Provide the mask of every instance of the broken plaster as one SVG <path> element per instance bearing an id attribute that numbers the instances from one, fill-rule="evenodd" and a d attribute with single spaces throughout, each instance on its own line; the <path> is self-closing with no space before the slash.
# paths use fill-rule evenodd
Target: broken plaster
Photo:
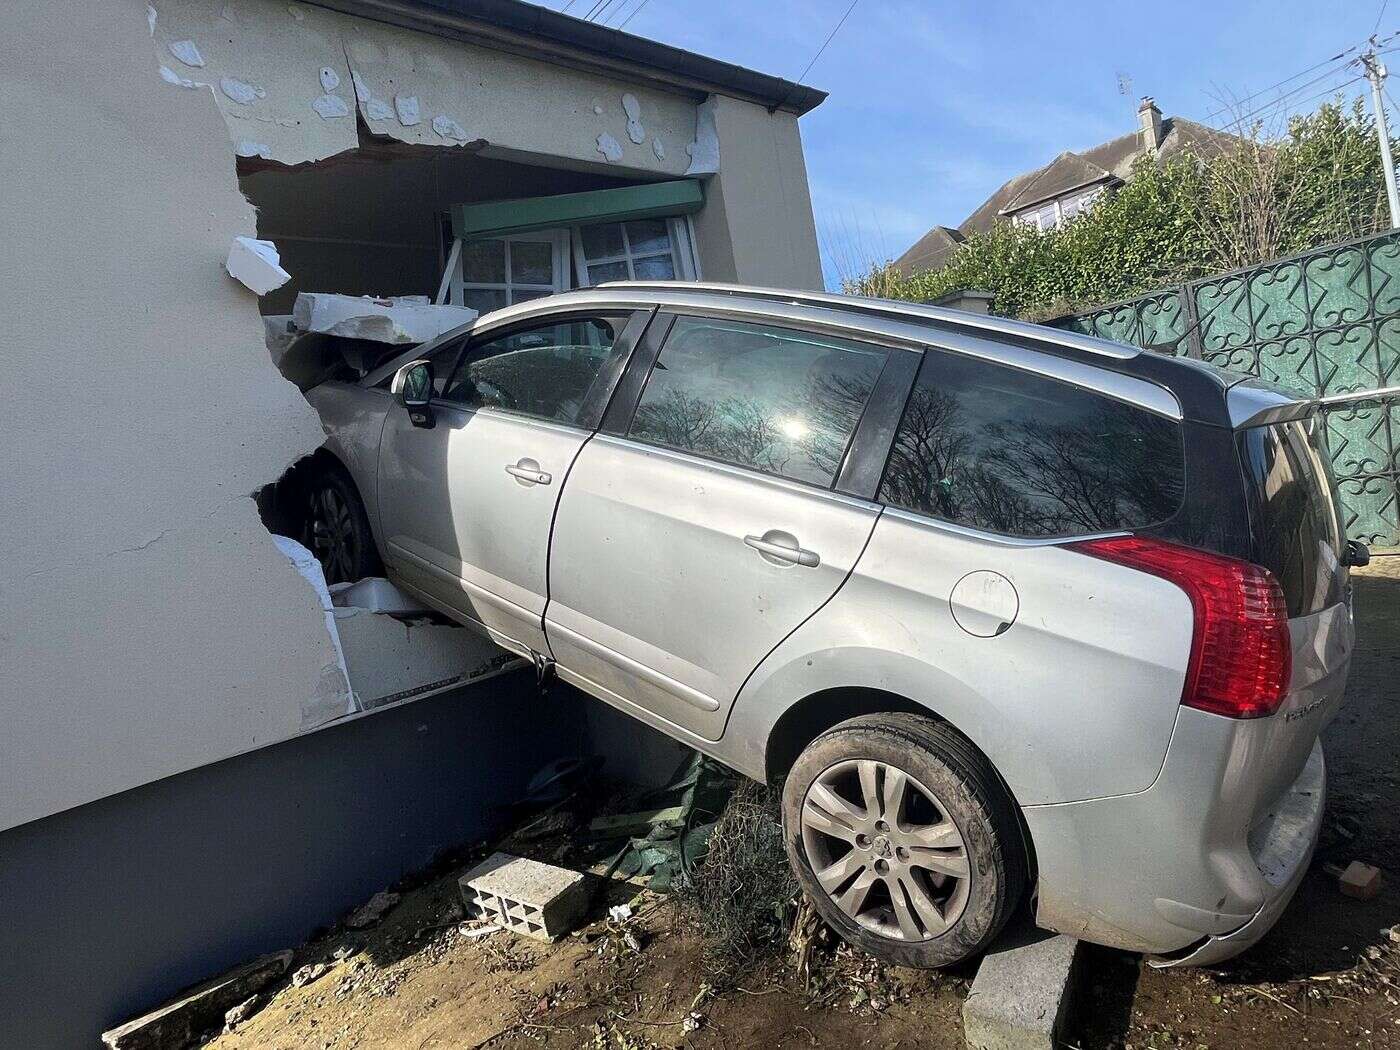
<path id="1" fill-rule="evenodd" d="M 251 105 L 259 99 L 266 97 L 266 91 L 260 87 L 255 86 L 233 77 L 223 77 L 220 81 L 220 87 L 224 95 L 232 101 L 241 105 Z"/>
<path id="2" fill-rule="evenodd" d="M 717 102 L 713 94 L 696 107 L 696 124 L 695 139 L 685 149 L 691 160 L 684 174 L 688 176 L 718 173 L 720 163 L 720 146 L 717 128 Z"/>
<path id="3" fill-rule="evenodd" d="M 396 95 L 394 99 L 394 108 L 400 123 L 407 128 L 419 124 L 421 119 L 418 98 L 414 96 L 404 96 Z"/>
<path id="4" fill-rule="evenodd" d="M 608 162 L 615 163 L 621 160 L 623 156 L 623 148 L 618 140 L 609 133 L 605 132 L 597 136 L 597 151 L 604 156 Z"/>
<path id="5" fill-rule="evenodd" d="M 322 119 L 328 120 L 337 118 L 348 117 L 351 111 L 346 101 L 337 95 L 328 93 L 318 97 L 311 103 L 312 107 Z"/>
<path id="6" fill-rule="evenodd" d="M 455 120 L 445 115 L 439 115 L 433 118 L 432 125 L 434 131 L 441 136 L 459 142 L 467 141 L 467 133 Z"/>
<path id="7" fill-rule="evenodd" d="M 630 93 L 624 93 L 621 99 L 622 107 L 627 118 L 627 135 L 634 144 L 642 144 L 645 140 L 645 130 L 640 119 L 641 112 L 640 103 L 636 96 Z"/>
<path id="8" fill-rule="evenodd" d="M 194 41 L 186 39 L 169 43 L 169 49 L 171 54 L 184 64 L 191 67 L 202 68 L 205 64 L 204 59 Z"/>

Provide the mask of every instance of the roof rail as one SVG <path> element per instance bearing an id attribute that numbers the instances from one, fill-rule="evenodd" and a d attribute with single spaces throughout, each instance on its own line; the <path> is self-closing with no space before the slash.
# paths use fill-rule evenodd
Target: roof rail
<path id="1" fill-rule="evenodd" d="M 684 281 L 617 281 L 604 283 L 595 287 L 657 291 L 694 291 L 767 301 L 820 306 L 873 316 L 905 320 L 913 319 L 949 328 L 1010 335 L 1061 346 L 1077 351 L 1120 360 L 1132 359 L 1143 352 L 1140 348 L 1022 321 L 902 301 L 819 292 L 746 286 L 736 284 Z"/>

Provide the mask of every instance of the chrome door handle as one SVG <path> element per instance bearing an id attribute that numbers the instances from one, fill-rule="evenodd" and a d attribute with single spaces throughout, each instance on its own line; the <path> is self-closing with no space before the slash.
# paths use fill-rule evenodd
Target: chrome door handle
<path id="1" fill-rule="evenodd" d="M 547 485 L 552 482 L 552 475 L 548 472 L 541 470 L 531 461 L 523 460 L 515 464 L 505 466 L 505 471 L 519 480 L 529 484 Z"/>
<path id="2" fill-rule="evenodd" d="M 817 567 L 820 563 L 819 554 L 796 545 L 789 546 L 766 538 L 770 533 L 763 536 L 749 535 L 744 538 L 745 544 L 756 550 L 761 554 L 773 559 L 806 567 Z"/>

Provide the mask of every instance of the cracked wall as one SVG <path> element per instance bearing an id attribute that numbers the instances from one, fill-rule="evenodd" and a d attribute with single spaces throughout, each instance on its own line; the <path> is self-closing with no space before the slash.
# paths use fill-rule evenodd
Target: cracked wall
<path id="1" fill-rule="evenodd" d="M 0 91 L 15 112 L 43 119 L 9 120 L 0 129 L 0 220 L 7 401 L 1 457 L 8 498 L 0 522 L 0 664 L 0 830 L 298 733 L 306 708 L 344 706 L 344 681 L 314 591 L 275 547 L 249 495 L 323 440 L 316 413 L 270 364 L 255 299 L 221 270 L 232 236 L 255 234 L 255 213 L 237 189 L 227 130 L 213 115 L 207 90 L 176 90 L 153 73 L 145 6 L 132 0 L 96 5 L 60 0 L 28 8 L 8 21 L 0 46 Z"/>

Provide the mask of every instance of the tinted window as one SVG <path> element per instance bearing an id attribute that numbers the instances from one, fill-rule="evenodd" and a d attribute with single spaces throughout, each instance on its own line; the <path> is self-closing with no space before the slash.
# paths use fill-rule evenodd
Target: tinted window
<path id="1" fill-rule="evenodd" d="M 1321 418 L 1243 430 L 1239 437 L 1246 474 L 1251 486 L 1254 505 L 1252 516 L 1258 562 L 1275 574 L 1284 592 L 1290 616 L 1307 615 L 1342 600 L 1343 574 L 1340 569 L 1343 538 L 1336 508 L 1329 458 L 1323 442 Z"/>
<path id="2" fill-rule="evenodd" d="M 888 352 L 876 347 L 769 326 L 698 318 L 681 318 L 674 324 L 644 391 L 628 436 L 765 472 L 823 486 L 833 484 L 846 448 Z"/>
<path id="3" fill-rule="evenodd" d="M 1177 423 L 1093 392 L 1032 373 L 955 354 L 928 351 L 900 426 L 879 494 L 883 502 L 980 530 L 1024 537 L 1066 536 L 1147 526 L 1170 518 L 1183 500 L 1184 463 L 1180 430 Z"/>
<path id="4" fill-rule="evenodd" d="M 467 407 L 491 407 L 570 424 L 577 422 L 590 391 L 626 322 L 625 316 L 563 320 L 514 331 L 488 341 L 470 345 L 442 392 L 443 399 Z"/>

